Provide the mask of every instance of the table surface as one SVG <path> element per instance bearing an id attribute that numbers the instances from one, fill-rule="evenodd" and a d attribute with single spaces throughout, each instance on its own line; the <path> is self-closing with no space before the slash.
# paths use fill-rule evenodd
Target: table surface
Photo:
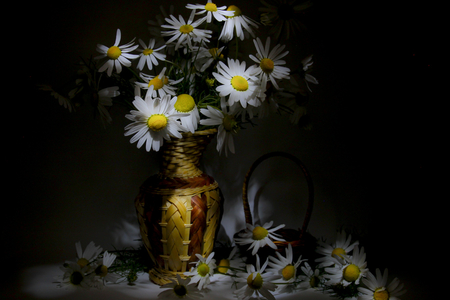
<path id="1" fill-rule="evenodd" d="M 157 295 L 164 290 L 149 281 L 148 275 L 144 273 L 140 274 L 134 285 L 129 285 L 125 282 L 114 284 L 107 284 L 103 290 L 94 289 L 73 291 L 58 288 L 54 282 L 54 277 L 62 273 L 58 265 L 44 265 L 33 267 L 25 270 L 22 274 L 22 279 L 20 295 L 20 299 L 68 299 L 80 299 L 87 300 L 92 299 L 99 300 L 104 299 L 113 300 L 118 299 L 122 300 L 133 299 L 157 299 Z M 208 299 L 222 300 L 237 299 L 233 292 L 232 282 L 229 277 L 221 275 L 213 275 L 209 288 L 204 294 Z M 314 290 L 308 290 L 287 294 L 283 294 L 275 295 L 276 299 L 288 300 L 299 299 L 300 294 L 302 299 L 313 300 L 330 300 L 330 296 Z"/>

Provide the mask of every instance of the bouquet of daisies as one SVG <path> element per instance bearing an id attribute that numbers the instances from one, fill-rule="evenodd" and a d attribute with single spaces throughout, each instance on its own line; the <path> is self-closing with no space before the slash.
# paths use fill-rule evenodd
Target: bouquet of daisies
<path id="1" fill-rule="evenodd" d="M 144 146 L 147 151 L 159 151 L 165 140 L 182 137 L 182 133 L 217 127 L 217 151 L 226 153 L 235 151 L 233 138 L 246 123 L 252 123 L 252 118 L 263 117 L 279 109 L 292 113 L 292 121 L 296 124 L 305 111 L 303 104 L 299 105 L 298 96 L 310 92 L 309 88 L 301 89 L 283 60 L 288 54 L 283 44 L 272 45 L 269 37 L 264 41 L 255 37 L 260 24 L 246 16 L 234 5 L 219 7 L 210 0 L 205 4 L 187 4 L 188 18 L 165 13 L 157 18 L 157 22 L 149 21 L 151 37 L 145 42 L 141 39 L 122 44 L 120 28 L 116 32 L 115 42 L 111 45 L 96 45 L 99 55 L 88 61 L 84 61 L 76 87 L 65 97 L 48 88 L 63 106 L 72 109 L 77 99 L 85 99 L 87 93 L 104 123 L 112 122 L 108 111 L 114 102 L 129 106 L 130 113 L 125 116 L 132 122 L 125 127 L 125 136 L 131 136 L 130 143 L 137 143 L 138 148 Z M 303 59 L 300 80 L 306 82 L 318 83 L 309 73 L 312 64 L 311 55 Z M 253 53 L 247 56 L 241 55 L 239 47 L 242 40 L 252 37 L 254 48 Z M 287 100 L 286 105 L 280 103 L 280 99 Z"/>

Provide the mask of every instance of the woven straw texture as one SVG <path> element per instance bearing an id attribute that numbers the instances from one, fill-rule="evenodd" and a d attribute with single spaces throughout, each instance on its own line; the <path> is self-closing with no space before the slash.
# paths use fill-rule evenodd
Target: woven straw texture
<path id="1" fill-rule="evenodd" d="M 161 285 L 167 283 L 176 275 L 190 270 L 190 262 L 198 261 L 195 253 L 207 257 L 213 250 L 216 231 L 220 223 L 221 211 L 221 199 L 220 192 L 217 182 L 211 177 L 203 173 L 198 167 L 201 156 L 214 134 L 215 130 L 208 130 L 185 135 L 182 139 L 165 142 L 162 152 L 160 172 L 150 178 L 143 184 L 135 201 L 135 205 L 143 241 L 153 263 L 149 278 L 154 282 Z"/>

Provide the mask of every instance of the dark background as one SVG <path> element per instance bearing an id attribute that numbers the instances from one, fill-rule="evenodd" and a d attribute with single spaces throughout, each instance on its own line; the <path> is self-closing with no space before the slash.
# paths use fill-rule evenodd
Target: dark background
<path id="1" fill-rule="evenodd" d="M 243 176 L 253 161 L 266 152 L 281 150 L 297 155 L 308 167 L 315 183 L 316 201 L 309 229 L 312 234 L 333 240 L 335 231 L 342 226 L 358 233 L 366 250 L 369 269 L 386 268 L 404 282 L 409 291 L 402 299 L 421 299 L 432 294 L 428 284 L 433 282 L 428 255 L 432 255 L 439 231 L 437 206 L 442 199 L 434 196 L 438 180 L 433 169 L 442 138 L 436 139 L 441 95 L 437 94 L 439 61 L 436 54 L 438 46 L 434 13 L 430 7 L 367 1 L 341 2 L 316 1 L 303 18 L 309 32 L 308 45 L 299 49 L 299 56 L 314 52 L 314 75 L 320 81 L 308 106 L 314 123 L 310 132 L 290 125 L 282 117 L 276 116 L 260 122 L 236 139 L 236 155 L 218 157 L 214 141 L 205 156 L 203 168 L 221 184 L 225 199 L 223 239 L 243 227 L 243 216 L 240 199 Z M 80 241 L 85 245 L 92 240 L 104 247 L 128 245 L 131 240 L 114 238 L 127 224 L 135 222 L 133 201 L 140 184 L 158 169 L 156 155 L 135 147 L 123 133 L 125 110 L 119 107 L 112 109 L 113 124 L 104 129 L 87 106 L 71 113 L 59 106 L 56 100 L 37 90 L 34 85 L 45 83 L 56 86 L 71 82 L 78 56 L 96 55 L 95 44 L 113 44 L 117 27 L 122 30 L 122 45 L 135 37 L 148 41 L 147 20 L 153 19 L 159 5 L 149 1 L 111 1 L 38 2 L 26 6 L 27 15 L 16 35 L 18 45 L 16 69 L 19 77 L 12 80 L 15 93 L 7 103 L 7 147 L 12 153 L 4 158 L 8 166 L 5 199 L 2 235 L 5 241 L 2 251 L 8 267 L 15 272 L 1 284 L 18 291 L 20 271 L 34 265 L 60 263 L 73 256 L 75 242 Z M 305 197 L 296 168 L 281 161 L 266 164 L 255 177 L 254 196 L 259 200 L 256 215 L 263 222 L 273 219 L 290 227 L 301 226 L 302 201 Z M 240 5 L 245 14 L 256 19 L 259 2 L 252 0 Z M 272 196 L 284 201 L 282 205 L 270 200 Z M 290 40 L 294 46 L 300 41 Z"/>

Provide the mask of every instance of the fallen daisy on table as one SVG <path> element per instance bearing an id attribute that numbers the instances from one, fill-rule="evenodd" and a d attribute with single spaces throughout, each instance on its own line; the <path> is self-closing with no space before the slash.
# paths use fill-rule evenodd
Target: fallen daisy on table
<path id="1" fill-rule="evenodd" d="M 257 225 L 246 224 L 246 231 L 239 234 L 239 238 L 235 238 L 235 242 L 238 244 L 243 245 L 251 244 L 248 250 L 252 249 L 252 255 L 255 255 L 259 249 L 267 245 L 274 249 L 278 248 L 272 240 L 281 241 L 285 241 L 281 236 L 275 233 L 279 229 L 280 229 L 286 226 L 283 224 L 276 227 L 272 228 L 273 220 L 261 226 Z"/>

